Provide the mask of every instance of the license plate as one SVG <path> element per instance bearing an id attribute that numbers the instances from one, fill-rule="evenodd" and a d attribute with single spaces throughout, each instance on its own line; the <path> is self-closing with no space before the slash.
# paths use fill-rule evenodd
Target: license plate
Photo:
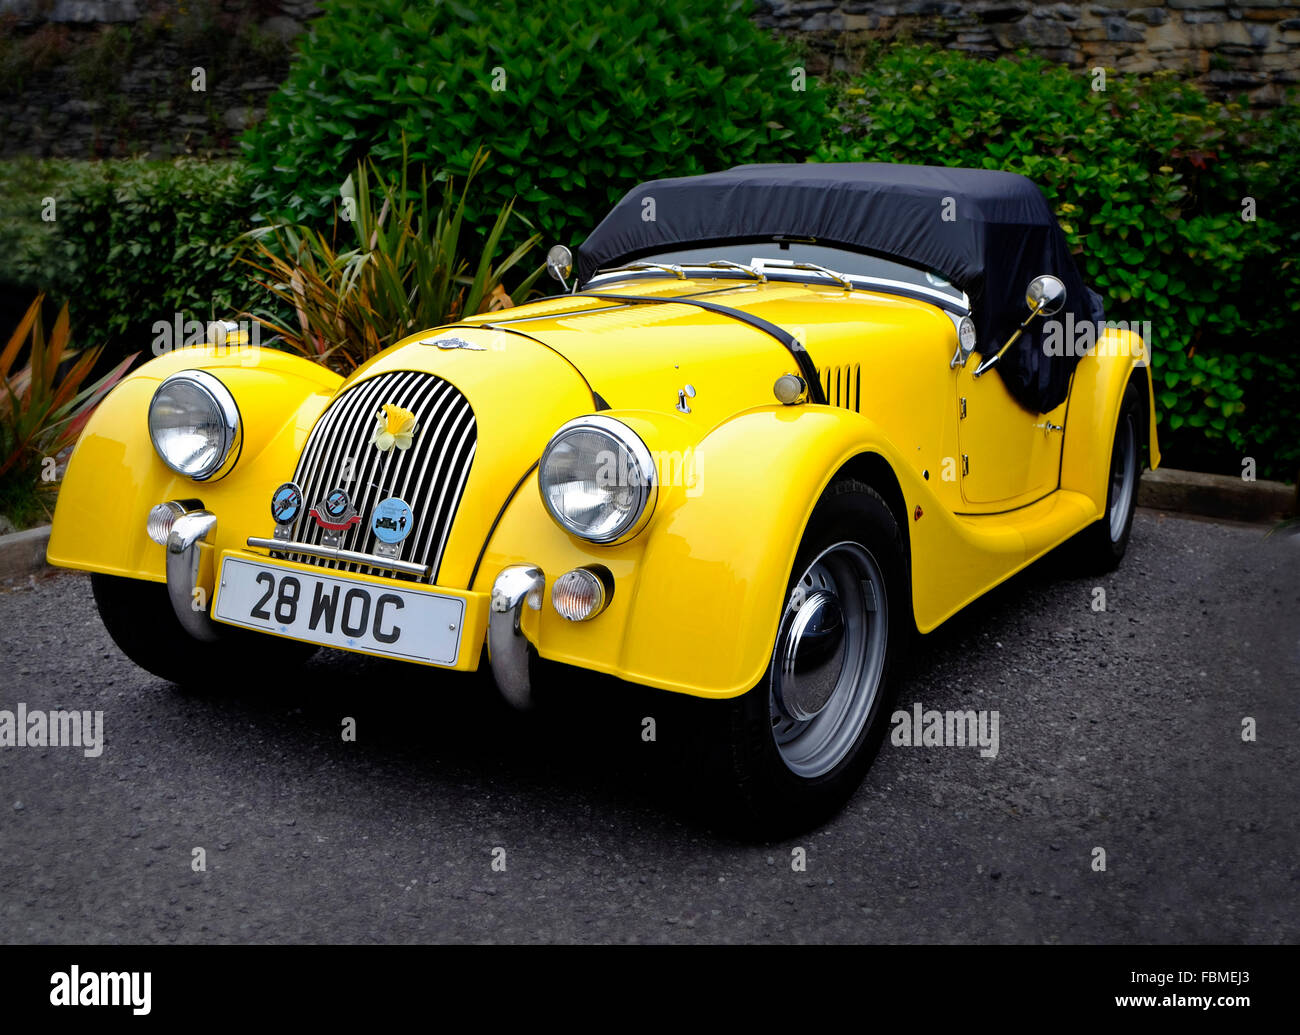
<path id="1" fill-rule="evenodd" d="M 222 622 L 328 646 L 446 666 L 456 665 L 466 604 L 460 598 L 308 572 L 232 557 L 224 558 L 212 617 Z"/>

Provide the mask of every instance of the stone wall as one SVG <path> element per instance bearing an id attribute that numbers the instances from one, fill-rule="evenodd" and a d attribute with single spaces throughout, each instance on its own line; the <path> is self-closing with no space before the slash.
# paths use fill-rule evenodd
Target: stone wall
<path id="1" fill-rule="evenodd" d="M 295 40 L 317 8 L 316 0 L 0 0 L 0 156 L 93 157 L 216 155 L 235 153 L 239 133 L 259 116 L 286 73 Z"/>
<path id="2" fill-rule="evenodd" d="M 213 155 L 235 153 L 240 132 L 259 117 L 287 69 L 294 41 L 318 9 L 317 0 L 0 0 L 0 156 L 75 157 Z M 1244 95 L 1253 104 L 1277 104 L 1284 88 L 1300 80 L 1300 3 L 1263 0 L 1234 3 L 1227 0 L 1110 0 L 1105 4 L 911 0 L 755 0 L 757 22 L 807 43 L 811 72 L 854 68 L 872 41 L 914 40 L 991 57 L 1025 48 L 1080 69 L 1103 65 L 1136 74 L 1167 68 L 1188 71 L 1215 92 Z M 203 89 L 196 89 L 195 68 L 203 69 Z"/>
<path id="3" fill-rule="evenodd" d="M 1243 95 L 1251 104 L 1278 104 L 1286 88 L 1300 81 L 1300 3 L 1266 0 L 1237 3 L 1226 0 L 1109 0 L 1105 4 L 1006 2 L 996 0 L 876 2 L 871 0 L 756 0 L 758 23 L 807 41 L 812 73 L 832 68 L 853 69 L 871 41 L 913 40 L 992 57 L 1026 48 L 1044 57 L 1080 68 L 1105 66 L 1129 73 L 1149 73 L 1163 68 L 1189 72 L 1203 85 L 1218 94 Z"/>

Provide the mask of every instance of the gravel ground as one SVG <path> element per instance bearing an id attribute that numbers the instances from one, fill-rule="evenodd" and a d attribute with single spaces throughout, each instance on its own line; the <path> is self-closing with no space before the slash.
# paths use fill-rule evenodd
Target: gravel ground
<path id="1" fill-rule="evenodd" d="M 1082 579 L 1051 557 L 918 643 L 898 707 L 997 710 L 1000 750 L 989 759 L 973 747 L 884 747 L 861 790 L 833 823 L 791 842 L 747 846 L 715 830 L 698 804 L 672 731 L 689 711 L 636 688 L 601 680 L 541 717 L 508 714 L 484 681 L 323 651 L 293 685 L 261 686 L 257 673 L 227 697 L 186 695 L 140 671 L 119 654 L 98 622 L 85 576 L 64 573 L 0 590 L 0 708 L 103 710 L 105 748 L 95 759 L 74 748 L 0 747 L 0 942 L 615 942 L 1294 943 L 1300 931 L 1298 888 L 1300 729 L 1300 536 L 1263 538 L 1263 530 L 1138 512 L 1127 562 L 1112 576 Z M 659 740 L 642 742 L 641 718 L 659 716 Z M 343 717 L 357 720 L 356 742 L 341 739 Z M 1243 741 L 1243 719 L 1254 719 L 1257 740 Z M 206 871 L 192 869 L 194 848 L 205 849 Z M 1096 587 L 1105 590 L 1105 611 L 1093 610 Z"/>

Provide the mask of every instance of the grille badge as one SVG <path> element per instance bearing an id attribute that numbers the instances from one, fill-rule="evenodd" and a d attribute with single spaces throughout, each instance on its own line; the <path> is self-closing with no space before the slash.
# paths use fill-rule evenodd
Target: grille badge
<path id="1" fill-rule="evenodd" d="M 286 482 L 276 489 L 272 497 L 271 512 L 276 524 L 274 535 L 276 539 L 287 540 L 291 538 L 291 529 L 301 510 L 303 501 L 303 491 L 295 482 Z"/>
<path id="2" fill-rule="evenodd" d="M 359 523 L 361 519 L 352 503 L 348 494 L 343 488 L 335 488 L 328 493 L 325 498 L 311 508 L 310 514 L 322 530 L 322 544 L 331 548 L 339 548 L 341 541 L 342 533 Z"/>
<path id="3" fill-rule="evenodd" d="M 411 532 L 414 526 L 413 514 L 410 507 L 404 500 L 391 496 L 375 505 L 371 515 L 370 528 L 376 539 L 375 551 L 377 555 L 396 559 L 400 555 L 401 544 Z"/>

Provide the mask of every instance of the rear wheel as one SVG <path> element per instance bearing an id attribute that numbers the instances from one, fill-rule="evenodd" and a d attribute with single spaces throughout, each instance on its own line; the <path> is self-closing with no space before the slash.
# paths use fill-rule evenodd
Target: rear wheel
<path id="1" fill-rule="evenodd" d="M 772 658 L 764 681 L 742 697 L 723 703 L 725 716 L 717 735 L 724 795 L 733 821 L 746 833 L 774 839 L 819 824 L 840 808 L 860 783 L 882 741 L 893 690 L 891 678 L 910 629 L 907 565 L 901 535 L 893 514 L 875 490 L 857 481 L 842 481 L 826 492 L 804 534 L 787 588 Z"/>
<path id="2" fill-rule="evenodd" d="M 1126 552 L 1135 511 L 1142 463 L 1142 431 L 1144 412 L 1137 386 L 1130 382 L 1126 387 L 1122 399 L 1111 454 L 1110 478 L 1105 513 L 1097 522 L 1080 534 L 1077 545 L 1080 561 L 1089 570 L 1099 572 L 1110 571 L 1117 567 Z"/>
<path id="3" fill-rule="evenodd" d="M 179 685 L 210 689 L 218 689 L 274 675 L 305 663 L 317 651 L 316 646 L 231 627 L 216 626 L 220 639 L 214 642 L 199 641 L 188 634 L 175 616 L 165 584 L 101 574 L 91 574 L 92 590 L 101 619 L 114 642 L 131 661 L 152 674 Z"/>

